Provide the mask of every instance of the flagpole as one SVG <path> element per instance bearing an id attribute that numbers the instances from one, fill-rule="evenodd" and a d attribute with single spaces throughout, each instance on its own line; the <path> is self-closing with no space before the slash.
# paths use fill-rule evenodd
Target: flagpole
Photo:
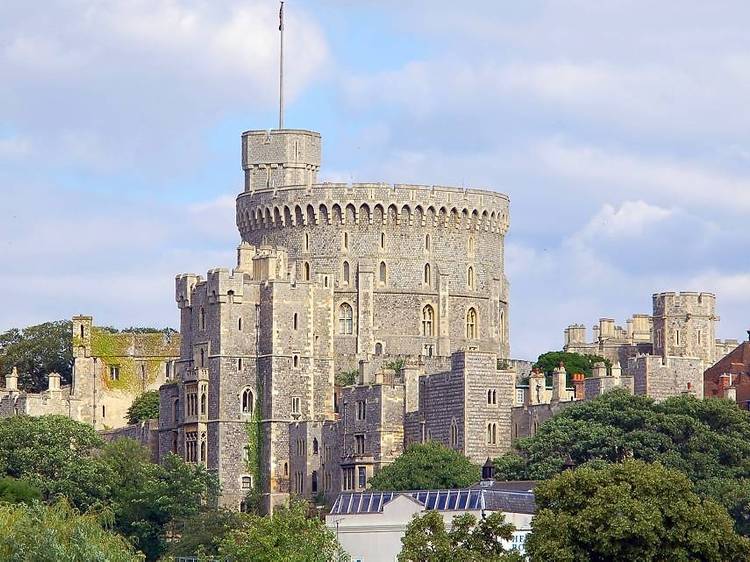
<path id="1" fill-rule="evenodd" d="M 279 15 L 280 23 L 279 27 L 280 33 L 280 63 L 279 70 L 280 68 L 279 81 L 279 129 L 284 129 L 284 95 L 283 86 L 284 82 L 283 77 L 284 55 L 284 16 L 283 12 L 284 8 L 284 1 L 281 1 Z"/>

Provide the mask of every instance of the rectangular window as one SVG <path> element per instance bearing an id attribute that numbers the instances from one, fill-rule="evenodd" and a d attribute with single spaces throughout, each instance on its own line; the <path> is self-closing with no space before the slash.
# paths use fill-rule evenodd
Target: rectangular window
<path id="1" fill-rule="evenodd" d="M 364 467 L 359 467 L 358 470 L 358 484 L 359 488 L 365 488 L 366 486 L 366 468 Z"/>
<path id="2" fill-rule="evenodd" d="M 365 436 L 363 435 L 356 435 L 355 438 L 355 444 L 356 454 L 360 455 L 364 454 L 365 450 Z"/>
<path id="3" fill-rule="evenodd" d="M 241 486 L 243 490 L 247 490 L 251 489 L 252 485 L 252 477 L 250 476 L 243 476 L 241 482 Z"/>
<path id="4" fill-rule="evenodd" d="M 362 400 L 363 401 L 357 401 L 357 420 L 365 420 L 366 418 L 366 401 Z"/>
<path id="5" fill-rule="evenodd" d="M 111 381 L 115 381 L 119 380 L 120 372 L 120 367 L 118 366 L 110 366 L 109 370 L 110 376 Z"/>
<path id="6" fill-rule="evenodd" d="M 354 489 L 354 468 L 353 467 L 347 468 L 342 469 L 342 486 L 344 490 L 350 490 Z"/>
<path id="7" fill-rule="evenodd" d="M 519 404 L 523 404 L 524 402 L 525 394 L 524 389 L 520 388 L 519 388 L 517 389 L 516 390 L 516 403 Z"/>
<path id="8" fill-rule="evenodd" d="M 292 412 L 293 414 L 297 414 L 301 413 L 301 404 L 300 406 L 301 399 L 298 397 L 293 397 L 292 400 Z"/>

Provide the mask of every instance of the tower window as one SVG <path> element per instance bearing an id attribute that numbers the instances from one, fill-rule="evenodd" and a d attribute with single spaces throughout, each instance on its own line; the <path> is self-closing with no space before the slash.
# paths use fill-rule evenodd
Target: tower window
<path id="1" fill-rule="evenodd" d="M 292 400 L 292 412 L 293 414 L 297 414 L 301 413 L 301 409 L 300 398 L 298 397 L 293 397 Z"/>
<path id="2" fill-rule="evenodd" d="M 356 454 L 363 455 L 365 451 L 365 436 L 361 434 L 355 436 L 355 446 Z"/>
<path id="3" fill-rule="evenodd" d="M 491 445 L 495 445 L 497 442 L 497 428 L 496 423 L 487 423 L 487 444 Z"/>
<path id="4" fill-rule="evenodd" d="M 250 476 L 243 476 L 241 480 L 241 488 L 244 490 L 250 490 L 252 487 L 252 477 Z"/>
<path id="5" fill-rule="evenodd" d="M 243 390 L 241 397 L 241 410 L 243 414 L 247 414 L 252 415 L 254 411 L 254 397 L 251 389 L 247 388 Z"/>
<path id="6" fill-rule="evenodd" d="M 118 366 L 110 366 L 109 371 L 110 376 L 110 380 L 114 381 L 118 381 L 120 376 L 120 367 Z"/>
<path id="7" fill-rule="evenodd" d="M 468 310 L 466 317 L 466 335 L 467 339 L 477 339 L 477 316 L 476 311 L 473 307 Z"/>
<path id="8" fill-rule="evenodd" d="M 299 366 L 299 356 L 295 354 L 293 357 L 293 366 L 294 368 L 298 368 Z"/>
<path id="9" fill-rule="evenodd" d="M 385 233 L 382 233 L 381 231 L 380 240 L 380 249 L 383 250 L 385 249 Z"/>
<path id="10" fill-rule="evenodd" d="M 293 329 L 296 330 L 298 329 L 298 313 L 294 313 L 293 316 Z"/>
<path id="11" fill-rule="evenodd" d="M 342 277 L 343 283 L 348 284 L 350 283 L 350 267 L 348 262 L 344 260 L 342 268 Z"/>
<path id="12" fill-rule="evenodd" d="M 424 273 L 423 280 L 426 285 L 431 286 L 431 267 L 429 263 L 424 264 Z"/>
<path id="13" fill-rule="evenodd" d="M 305 251 L 309 251 L 309 234 L 307 233 L 305 233 L 304 243 L 305 247 Z"/>
<path id="14" fill-rule="evenodd" d="M 425 234 L 424 243 L 424 249 L 426 250 L 430 250 L 431 243 L 431 239 L 430 234 Z"/>
<path id="15" fill-rule="evenodd" d="M 242 331 L 242 317 L 238 318 L 238 331 Z"/>
<path id="16" fill-rule="evenodd" d="M 451 423 L 450 432 L 450 443 L 451 447 L 456 448 L 458 445 L 458 427 L 457 423 L 454 418 Z"/>
<path id="17" fill-rule="evenodd" d="M 303 267 L 304 275 L 304 280 L 306 281 L 310 281 L 311 277 L 311 268 L 309 262 L 305 262 Z"/>
<path id="18" fill-rule="evenodd" d="M 351 335 L 353 332 L 353 311 L 351 306 L 347 303 L 342 303 L 339 308 L 339 333 L 343 335 Z"/>
<path id="19" fill-rule="evenodd" d="M 470 289 L 474 289 L 475 287 L 475 281 L 474 268 L 470 265 L 467 270 L 467 284 Z"/>
<path id="20" fill-rule="evenodd" d="M 379 280 L 381 284 L 385 284 L 386 283 L 387 275 L 387 271 L 385 262 L 381 262 L 379 268 Z"/>
<path id="21" fill-rule="evenodd" d="M 200 324 L 200 329 L 204 331 L 206 328 L 206 326 L 205 311 L 203 307 L 201 307 L 199 312 Z"/>
<path id="22" fill-rule="evenodd" d="M 84 327 L 82 324 L 80 327 L 80 337 L 83 338 L 84 338 Z"/>
<path id="23" fill-rule="evenodd" d="M 422 335 L 428 337 L 433 337 L 433 331 L 434 311 L 431 305 L 426 305 L 422 311 Z"/>
<path id="24" fill-rule="evenodd" d="M 348 232 L 343 232 L 342 235 L 342 249 L 344 250 L 348 250 L 349 246 L 349 237 Z"/>

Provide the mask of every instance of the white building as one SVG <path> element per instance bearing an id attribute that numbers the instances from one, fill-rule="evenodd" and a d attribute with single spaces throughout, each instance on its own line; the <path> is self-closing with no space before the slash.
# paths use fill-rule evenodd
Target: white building
<path id="1" fill-rule="evenodd" d="M 504 544 L 507 549 L 516 548 L 522 552 L 526 537 L 531 529 L 531 523 L 535 509 L 533 490 L 534 482 L 483 482 L 475 488 L 425 491 L 389 492 L 366 491 L 341 493 L 337 498 L 330 513 L 326 518 L 326 525 L 336 533 L 338 541 L 354 562 L 392 562 L 396 560 L 402 545 L 401 541 L 407 526 L 415 515 L 430 510 L 440 511 L 449 529 L 454 517 L 470 512 L 477 518 L 499 511 L 505 514 L 506 521 L 512 523 L 516 528 L 512 541 Z"/>

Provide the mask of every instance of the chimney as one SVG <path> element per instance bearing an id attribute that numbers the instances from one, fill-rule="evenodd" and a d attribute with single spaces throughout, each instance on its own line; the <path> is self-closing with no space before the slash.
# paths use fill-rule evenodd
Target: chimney
<path id="1" fill-rule="evenodd" d="M 18 375 L 17 368 L 14 366 L 10 374 L 6 375 L 5 380 L 5 386 L 6 390 L 11 391 L 18 391 Z"/>
<path id="2" fill-rule="evenodd" d="M 611 376 L 619 381 L 620 378 L 622 373 L 621 368 L 619 361 L 617 361 L 612 365 L 611 372 Z"/>
<path id="3" fill-rule="evenodd" d="M 567 378 L 567 374 L 563 363 L 561 362 L 553 373 L 553 388 L 551 402 L 558 402 L 562 401 L 566 398 Z"/>
<path id="4" fill-rule="evenodd" d="M 572 375 L 574 390 L 574 395 L 576 400 L 583 400 L 585 397 L 585 375 L 582 373 L 576 373 Z"/>
<path id="5" fill-rule="evenodd" d="M 545 374 L 538 369 L 533 369 L 529 378 L 529 383 L 528 404 L 532 405 L 544 403 L 546 398 L 546 379 Z"/>
<path id="6" fill-rule="evenodd" d="M 604 362 L 596 362 L 593 368 L 593 377 L 602 377 L 606 376 L 607 372 L 606 365 Z"/>
<path id="7" fill-rule="evenodd" d="M 240 243 L 237 249 L 237 266 L 235 271 L 253 274 L 253 258 L 255 255 L 256 251 L 255 247 L 244 241 Z"/>
<path id="8" fill-rule="evenodd" d="M 48 376 L 48 392 L 60 392 L 60 382 L 61 376 L 57 373 L 50 373 Z"/>

